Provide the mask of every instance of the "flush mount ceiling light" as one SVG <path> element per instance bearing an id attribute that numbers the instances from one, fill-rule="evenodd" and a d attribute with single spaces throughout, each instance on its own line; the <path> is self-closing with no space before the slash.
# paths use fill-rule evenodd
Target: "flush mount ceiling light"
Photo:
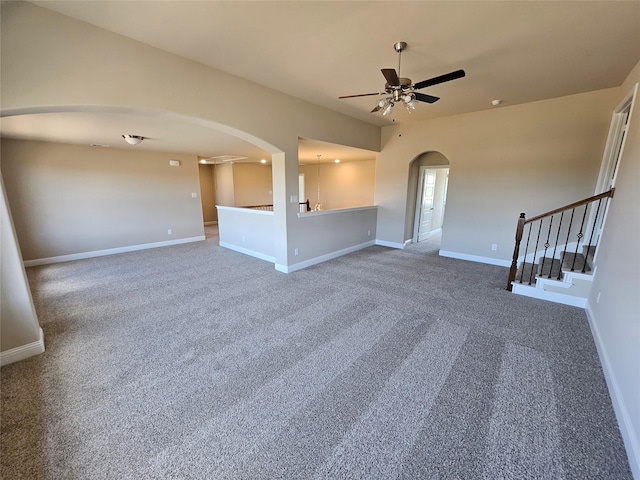
<path id="1" fill-rule="evenodd" d="M 122 136 L 127 143 L 134 146 L 140 144 L 144 138 L 143 136 L 125 134 Z"/>

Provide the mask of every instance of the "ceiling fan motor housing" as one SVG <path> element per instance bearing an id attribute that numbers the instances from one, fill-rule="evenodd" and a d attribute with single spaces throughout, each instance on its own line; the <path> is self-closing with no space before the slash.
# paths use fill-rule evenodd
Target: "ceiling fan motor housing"
<path id="1" fill-rule="evenodd" d="M 385 89 L 387 93 L 392 93 L 393 91 L 409 89 L 412 85 L 411 79 L 402 77 L 398 79 L 400 80 L 400 81 L 399 85 L 390 85 L 388 81 L 385 84 Z"/>
<path id="2" fill-rule="evenodd" d="M 398 42 L 394 44 L 394 48 L 396 52 L 400 53 L 401 52 L 406 48 L 407 44 L 406 42 Z"/>

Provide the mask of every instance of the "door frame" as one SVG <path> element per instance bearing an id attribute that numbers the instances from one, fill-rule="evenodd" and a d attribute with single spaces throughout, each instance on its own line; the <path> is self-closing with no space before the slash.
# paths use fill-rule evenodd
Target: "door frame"
<path id="1" fill-rule="evenodd" d="M 422 165 L 419 167 L 418 180 L 418 186 L 416 194 L 415 204 L 414 223 L 412 239 L 412 243 L 418 243 L 418 235 L 420 223 L 420 218 L 422 203 L 422 199 L 424 184 L 424 174 L 425 170 L 435 170 L 450 169 L 450 165 Z M 447 192 L 445 187 L 443 199 L 443 210 L 442 215 L 444 218 L 444 213 L 446 202 L 446 198 Z M 436 185 L 437 183 L 437 175 L 436 177 Z"/>
<path id="2" fill-rule="evenodd" d="M 423 195 L 424 193 L 426 172 L 430 170 L 435 170 L 427 166 L 420 166 L 419 170 L 418 179 L 418 190 L 416 198 L 416 205 L 414 221 L 413 243 L 418 243 L 422 212 Z M 435 184 L 437 181 L 437 175 L 434 181 L 434 191 L 435 189 Z"/>
<path id="3" fill-rule="evenodd" d="M 625 133 L 630 123 L 636 101 L 639 85 L 640 84 L 636 83 L 614 110 L 600 168 L 599 174 L 595 190 L 595 195 L 602 193 L 615 186 L 620 165 L 620 159 L 623 153 L 626 141 L 628 137 Z M 597 246 L 594 255 L 594 262 L 596 261 L 600 243 L 600 239 L 605 226 L 610 204 L 612 200 L 610 199 L 607 203 L 598 229 L 596 238 Z M 589 229 L 594 228 L 595 218 L 595 213 L 593 207 L 589 214 L 589 218 L 587 224 Z"/>
<path id="4" fill-rule="evenodd" d="M 629 125 L 631 118 L 638 90 L 637 82 L 635 85 L 613 112 L 609 131 L 597 182 L 596 187 L 595 194 L 603 193 L 608 187 L 609 178 L 612 178 L 612 186 L 614 186 L 619 168 L 619 162 L 613 164 L 622 153 L 626 142 L 627 136 L 622 137 L 626 125 Z M 615 167 L 615 171 L 611 173 L 612 167 Z M 628 113 L 625 122 L 625 113 Z"/>

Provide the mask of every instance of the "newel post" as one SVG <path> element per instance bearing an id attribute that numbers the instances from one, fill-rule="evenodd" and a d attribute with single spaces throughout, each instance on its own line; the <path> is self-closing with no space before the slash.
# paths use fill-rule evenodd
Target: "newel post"
<path id="1" fill-rule="evenodd" d="M 505 290 L 512 291 L 512 283 L 515 279 L 517 270 L 517 263 L 519 255 L 520 244 L 523 236 L 524 227 L 525 223 L 525 213 L 521 213 L 518 220 L 515 237 L 515 243 L 512 261 L 509 273 L 508 281 L 507 286 Z"/>

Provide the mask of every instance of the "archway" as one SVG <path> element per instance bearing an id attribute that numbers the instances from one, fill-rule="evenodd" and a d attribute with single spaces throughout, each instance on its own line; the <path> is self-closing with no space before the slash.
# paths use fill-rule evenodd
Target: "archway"
<path id="1" fill-rule="evenodd" d="M 412 160 L 409 167 L 405 224 L 405 243 L 415 243 L 428 237 L 432 234 L 440 232 L 444 222 L 444 216 L 446 204 L 446 196 L 448 183 L 449 161 L 441 152 L 429 151 L 421 154 Z"/>
<path id="2" fill-rule="evenodd" d="M 39 168 L 37 177 L 30 176 L 31 180 L 43 188 L 38 197 L 45 208 L 36 208 L 35 203 L 18 196 L 31 189 L 16 187 L 20 182 L 10 182 L 14 197 L 23 199 L 14 203 L 14 214 L 23 220 L 18 229 L 23 245 L 31 245 L 26 254 L 29 261 L 43 261 L 73 255 L 88 256 L 120 249 L 139 249 L 160 243 L 174 243 L 198 240 L 203 235 L 201 214 L 196 169 L 197 152 L 209 156 L 223 145 L 259 150 L 261 157 L 284 164 L 284 153 L 272 145 L 248 133 L 211 121 L 161 110 L 115 106 L 61 105 L 4 110 L 0 112 L 9 137 L 16 141 L 6 143 L 32 160 L 47 155 L 57 158 L 55 163 L 40 162 L 47 168 Z M 14 178 L 20 178 L 19 172 L 9 166 L 24 163 L 17 160 L 11 163 L 8 158 L 21 158 L 3 145 L 3 154 L 7 153 L 7 162 L 3 162 L 3 173 L 14 172 Z M 126 133 L 142 135 L 145 139 L 142 144 L 134 147 L 125 143 L 121 136 Z M 62 236 L 55 246 L 46 237 L 52 231 L 42 228 L 43 222 Z M 52 181 L 49 176 L 64 176 L 65 182 Z M 128 218 L 114 223 L 115 229 L 108 225 L 112 218 Z M 49 142 L 53 148 L 43 150 L 41 142 Z M 27 205 L 39 215 L 34 215 L 19 205 Z M 67 175 L 69 163 L 73 163 L 73 175 Z M 285 210 L 280 207 L 280 215 L 285 216 Z M 167 166 L 181 167 L 166 170 Z M 57 220 L 46 223 L 50 217 Z"/>
<path id="3" fill-rule="evenodd" d="M 60 113 L 71 113 L 75 112 L 101 114 L 120 114 L 141 117 L 146 117 L 150 119 L 162 119 L 166 121 L 192 125 L 206 128 L 229 135 L 256 146 L 272 154 L 284 153 L 281 149 L 247 132 L 210 120 L 180 114 L 169 111 L 145 108 L 118 106 L 80 105 L 56 105 L 54 106 L 42 106 L 0 110 L 0 118 L 24 115 Z"/>

